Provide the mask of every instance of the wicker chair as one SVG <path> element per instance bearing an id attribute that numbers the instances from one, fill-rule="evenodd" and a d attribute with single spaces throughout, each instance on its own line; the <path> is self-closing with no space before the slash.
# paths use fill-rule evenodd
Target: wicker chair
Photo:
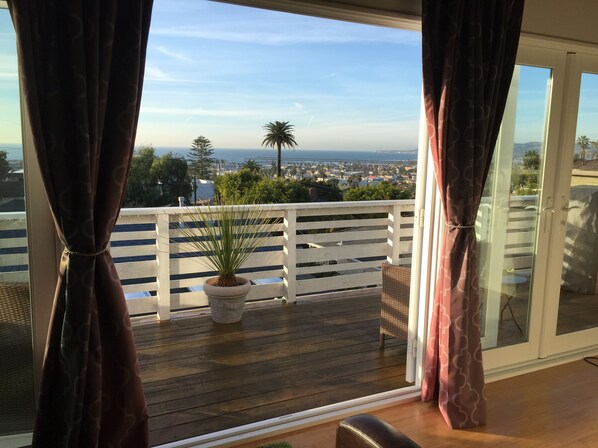
<path id="1" fill-rule="evenodd" d="M 382 285 L 381 308 L 380 331 L 380 348 L 384 348 L 385 338 L 386 335 L 392 336 L 398 338 L 400 344 L 407 344 L 410 287 L 411 269 L 408 267 L 383 263 L 382 266 Z"/>

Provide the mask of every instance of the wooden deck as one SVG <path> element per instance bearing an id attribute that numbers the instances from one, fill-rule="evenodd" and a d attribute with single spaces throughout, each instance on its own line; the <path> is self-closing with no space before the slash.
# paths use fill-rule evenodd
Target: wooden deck
<path id="1" fill-rule="evenodd" d="M 386 349 L 378 349 L 380 301 L 379 294 L 355 298 L 311 301 L 289 305 L 276 304 L 250 307 L 239 324 L 220 325 L 212 323 L 209 316 L 177 317 L 165 322 L 134 320 L 134 330 L 150 417 L 151 444 L 155 445 L 186 438 L 398 388 L 408 385 L 404 380 L 406 346 L 398 344 L 394 338 L 387 338 Z"/>
<path id="2" fill-rule="evenodd" d="M 225 325 L 212 324 L 208 310 L 199 315 L 197 311 L 176 316 L 170 321 L 159 322 L 152 318 L 137 318 L 133 320 L 138 353 L 150 416 L 151 443 L 156 445 L 200 435 L 406 386 L 405 377 L 405 347 L 390 337 L 384 350 L 378 349 L 380 302 L 379 294 L 354 298 L 311 301 L 289 305 L 275 303 L 250 305 L 240 323 Z M 513 302 L 514 313 L 525 331 L 521 334 L 506 312 L 504 320 L 499 323 L 499 347 L 520 342 L 526 339 L 527 310 L 527 291 L 521 291 L 522 296 Z"/>

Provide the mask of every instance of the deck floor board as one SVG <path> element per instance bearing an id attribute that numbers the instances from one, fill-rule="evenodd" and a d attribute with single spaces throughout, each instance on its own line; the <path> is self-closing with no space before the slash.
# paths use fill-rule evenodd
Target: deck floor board
<path id="1" fill-rule="evenodd" d="M 360 297 L 305 301 L 290 305 L 272 302 L 249 306 L 239 324 L 215 325 L 206 311 L 183 313 L 163 322 L 145 318 L 133 319 L 139 360 L 150 417 L 151 443 L 157 445 L 369 395 L 405 386 L 405 344 L 399 345 L 395 338 L 388 338 L 385 350 L 378 349 L 380 305 L 380 295 L 366 294 Z M 526 339 L 527 309 L 527 290 L 523 290 L 513 304 L 514 314 L 524 329 L 523 335 L 507 315 L 499 324 L 499 346 L 521 342 Z M 572 301 L 563 301 L 563 322 L 570 314 L 574 322 L 568 326 L 576 330 L 581 320 L 566 306 Z M 566 332 L 567 328 L 559 320 L 559 330 Z"/>
<path id="2" fill-rule="evenodd" d="M 379 330 L 380 296 L 369 294 L 362 297 L 311 301 L 288 305 L 277 304 L 247 309 L 240 324 L 214 325 L 208 315 L 177 317 L 168 322 L 152 322 L 147 319 L 134 320 L 134 330 L 150 420 L 151 444 L 157 445 L 381 392 L 405 386 L 405 345 L 387 337 L 386 348 L 381 351 L 378 346 Z"/>

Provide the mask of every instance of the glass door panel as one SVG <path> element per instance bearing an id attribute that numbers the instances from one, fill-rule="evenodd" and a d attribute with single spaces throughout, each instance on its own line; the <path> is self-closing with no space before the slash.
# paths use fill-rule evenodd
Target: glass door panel
<path id="1" fill-rule="evenodd" d="M 553 70 L 547 68 L 518 65 L 515 70 L 499 138 L 495 150 L 489 175 L 486 183 L 476 224 L 478 241 L 482 332 L 482 345 L 485 350 L 523 343 L 529 341 L 529 327 L 535 259 L 540 197 L 544 159 L 547 112 Z"/>
<path id="2" fill-rule="evenodd" d="M 573 162 L 570 179 L 569 199 L 561 211 L 562 220 L 561 224 L 565 226 L 565 243 L 561 277 L 556 334 L 561 335 L 598 327 L 598 125 L 598 74 L 582 72 L 575 143 L 573 151 Z"/>
<path id="3" fill-rule="evenodd" d="M 0 129 L 0 446 L 22 446 L 28 444 L 28 437 L 22 438 L 18 435 L 32 431 L 35 408 L 34 403 L 34 377 L 31 308 L 29 282 L 28 250 L 25 205 L 24 178 L 19 88 L 16 47 L 16 38 L 8 10 L 0 8 L 0 104 L 0 115 L 2 122 Z"/>

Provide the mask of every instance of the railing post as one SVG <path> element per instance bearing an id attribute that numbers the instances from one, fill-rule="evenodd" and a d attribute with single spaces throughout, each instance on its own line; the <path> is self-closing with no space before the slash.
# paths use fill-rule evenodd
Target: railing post
<path id="1" fill-rule="evenodd" d="M 398 265 L 400 256 L 400 243 L 401 211 L 402 208 L 400 204 L 396 204 L 390 208 L 388 216 L 388 229 L 387 246 L 388 244 L 387 262 Z"/>
<path id="2" fill-rule="evenodd" d="M 288 303 L 292 303 L 296 301 L 297 284 L 296 279 L 296 221 L 297 213 L 296 209 L 287 209 L 284 213 L 283 233 L 284 239 L 284 245 L 283 249 L 284 253 L 283 260 L 283 278 L 284 298 Z"/>
<path id="3" fill-rule="evenodd" d="M 169 215 L 165 213 L 161 213 L 157 215 L 156 228 L 156 238 L 157 286 L 157 298 L 158 310 L 157 315 L 159 320 L 169 320 L 171 307 L 170 300 L 170 258 Z"/>

